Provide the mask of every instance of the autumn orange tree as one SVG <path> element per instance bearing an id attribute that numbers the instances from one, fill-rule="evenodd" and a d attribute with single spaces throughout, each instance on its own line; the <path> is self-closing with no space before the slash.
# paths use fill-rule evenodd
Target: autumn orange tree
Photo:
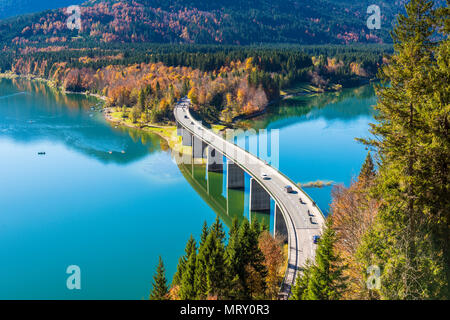
<path id="1" fill-rule="evenodd" d="M 260 234 L 258 246 L 264 256 L 264 264 L 267 270 L 266 282 L 267 286 L 266 296 L 270 299 L 276 299 L 279 291 L 283 276 L 284 255 L 282 249 L 282 244 L 272 236 L 269 232 L 265 230 Z"/>
<path id="2" fill-rule="evenodd" d="M 333 227 L 336 231 L 337 239 L 335 246 L 341 257 L 343 262 L 347 267 L 343 272 L 348 279 L 347 288 L 343 295 L 343 299 L 365 299 L 372 298 L 374 293 L 367 290 L 365 282 L 365 265 L 358 257 L 358 250 L 364 237 L 368 230 L 372 227 L 381 202 L 373 197 L 370 191 L 374 185 L 376 174 L 372 158 L 369 152 L 359 175 L 351 184 L 348 188 L 342 185 L 335 186 L 332 191 L 333 200 L 330 207 L 333 217 Z"/>

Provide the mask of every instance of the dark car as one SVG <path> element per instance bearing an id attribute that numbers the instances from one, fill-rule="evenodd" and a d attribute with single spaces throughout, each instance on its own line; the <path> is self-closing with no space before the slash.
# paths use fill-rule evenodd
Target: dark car
<path id="1" fill-rule="evenodd" d="M 316 235 L 314 236 L 313 237 L 313 243 L 316 244 L 319 242 L 320 238 L 320 236 Z"/>

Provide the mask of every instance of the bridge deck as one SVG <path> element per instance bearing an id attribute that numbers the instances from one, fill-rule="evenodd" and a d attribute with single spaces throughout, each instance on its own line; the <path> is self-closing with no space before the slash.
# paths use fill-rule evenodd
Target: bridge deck
<path id="1" fill-rule="evenodd" d="M 260 183 L 263 188 L 269 193 L 279 208 L 285 220 L 288 232 L 288 265 L 280 292 L 280 298 L 287 299 L 291 292 L 291 287 L 294 285 L 297 271 L 301 268 L 308 259 L 313 260 L 316 246 L 313 242 L 313 235 L 319 235 L 324 221 L 323 215 L 319 209 L 305 192 L 280 172 L 245 150 L 224 139 L 219 135 L 209 130 L 193 118 L 189 111 L 190 100 L 184 99 L 174 109 L 175 118 L 183 128 L 202 140 L 210 146 L 224 154 L 227 158 L 233 161 Z M 286 185 L 292 186 L 294 193 L 288 193 L 283 190 Z M 265 181 L 261 176 L 263 172 L 271 178 Z M 308 209 L 312 216 L 308 215 Z M 304 202 L 300 203 L 299 198 Z"/>

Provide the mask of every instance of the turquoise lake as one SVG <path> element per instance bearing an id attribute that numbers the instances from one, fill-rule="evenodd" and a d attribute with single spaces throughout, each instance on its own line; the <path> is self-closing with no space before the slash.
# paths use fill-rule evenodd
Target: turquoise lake
<path id="1" fill-rule="evenodd" d="M 185 243 L 191 234 L 198 238 L 203 222 L 213 223 L 217 213 L 227 225 L 233 216 L 248 217 L 248 191 L 233 191 L 228 194 L 229 210 L 224 185 L 224 174 L 210 174 L 209 196 L 205 191 L 206 183 L 204 166 L 190 167 L 176 164 L 164 141 L 156 136 L 125 128 L 116 128 L 105 121 L 101 113 L 90 108 L 100 103 L 95 99 L 77 95 L 64 95 L 36 81 L 2 79 L 0 86 L 0 299 L 148 299 L 152 278 L 159 255 L 164 259 L 169 280 L 173 277 L 179 257 L 183 254 Z M 319 180 L 348 184 L 357 175 L 368 150 L 353 138 L 368 136 L 369 123 L 374 121 L 372 107 L 377 102 L 372 87 L 365 87 L 309 97 L 298 97 L 273 108 L 266 114 L 246 123 L 256 129 L 279 130 L 279 169 L 294 181 L 303 183 Z M 331 186 L 320 189 L 305 189 L 326 214 L 331 200 Z M 77 264 L 81 269 L 81 290 L 68 290 L 66 286 L 66 267 Z M 258 218 L 270 220 L 269 215 Z"/>

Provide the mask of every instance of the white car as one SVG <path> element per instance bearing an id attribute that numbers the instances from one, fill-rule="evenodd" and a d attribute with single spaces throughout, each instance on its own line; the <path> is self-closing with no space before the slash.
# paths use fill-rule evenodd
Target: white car
<path id="1" fill-rule="evenodd" d="M 266 173 L 262 173 L 261 176 L 264 180 L 269 180 L 270 178 Z"/>

